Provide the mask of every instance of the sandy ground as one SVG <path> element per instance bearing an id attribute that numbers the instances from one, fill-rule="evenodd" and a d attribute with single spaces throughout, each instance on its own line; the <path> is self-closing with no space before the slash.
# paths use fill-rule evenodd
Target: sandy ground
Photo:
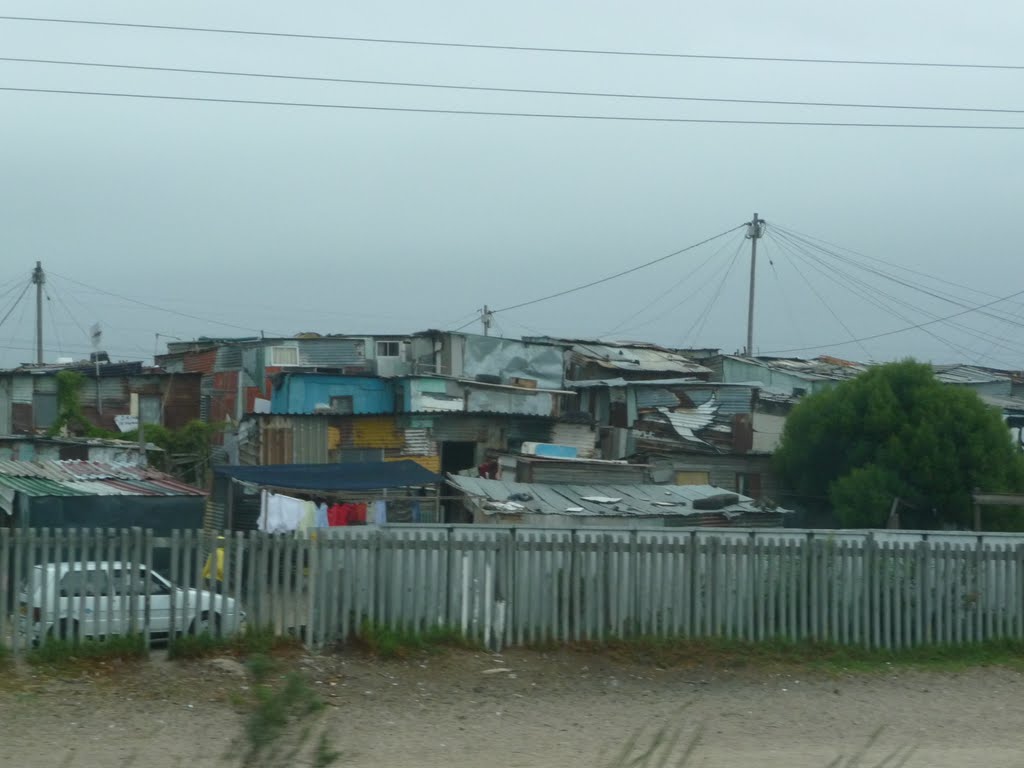
<path id="1" fill-rule="evenodd" d="M 461 652 L 386 663 L 355 656 L 298 656 L 287 664 L 303 671 L 328 705 L 321 718 L 335 746 L 345 752 L 339 766 L 438 767 L 503 766 L 575 768 L 609 765 L 609 753 L 640 727 L 677 726 L 681 734 L 678 756 L 690 749 L 688 766 L 824 766 L 859 752 L 881 725 L 881 736 L 856 764 L 898 766 L 1024 766 L 1024 677 L 1017 671 L 990 667 L 949 674 L 902 670 L 862 674 L 802 674 L 796 669 L 726 671 L 692 668 L 666 670 L 616 662 L 590 654 L 515 652 L 498 657 L 484 653 Z M 0 764 L 7 766 L 81 768 L 89 766 L 224 766 L 226 756 L 239 756 L 236 740 L 243 724 L 239 700 L 251 682 L 242 666 L 230 660 L 177 663 L 158 658 L 154 660 L 65 677 L 20 666 L 8 672 L 0 689 Z"/>

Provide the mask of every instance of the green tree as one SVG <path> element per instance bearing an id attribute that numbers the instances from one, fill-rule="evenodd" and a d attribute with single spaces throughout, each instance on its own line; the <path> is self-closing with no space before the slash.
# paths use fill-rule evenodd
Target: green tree
<path id="1" fill-rule="evenodd" d="M 1018 453 L 998 410 L 985 405 L 973 391 L 938 383 L 930 367 L 910 360 L 875 367 L 860 377 L 804 399 L 790 414 L 774 462 L 777 475 L 795 500 L 813 508 L 831 505 L 845 527 L 884 527 L 893 498 L 902 499 L 901 518 L 914 527 L 934 528 L 948 523 L 968 527 L 972 518 L 971 492 L 976 488 L 994 492 L 1024 491 L 1024 458 Z M 986 510 L 986 528 L 1024 529 L 1024 515 L 1019 510 Z"/>

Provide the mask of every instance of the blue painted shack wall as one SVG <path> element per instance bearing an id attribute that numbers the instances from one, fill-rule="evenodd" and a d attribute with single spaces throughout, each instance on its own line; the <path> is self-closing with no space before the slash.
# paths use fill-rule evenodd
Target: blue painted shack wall
<path id="1" fill-rule="evenodd" d="M 280 386 L 274 388 L 271 399 L 271 412 L 277 414 L 298 414 L 313 413 L 319 404 L 329 405 L 332 397 L 352 397 L 354 414 L 385 414 L 395 412 L 395 391 L 393 381 L 374 377 L 352 376 L 336 376 L 316 374 L 296 374 L 285 374 Z"/>

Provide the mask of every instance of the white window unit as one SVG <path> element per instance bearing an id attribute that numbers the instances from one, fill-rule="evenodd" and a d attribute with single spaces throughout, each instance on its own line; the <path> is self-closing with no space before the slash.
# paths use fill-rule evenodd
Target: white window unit
<path id="1" fill-rule="evenodd" d="M 274 367 L 297 366 L 299 363 L 299 351 L 297 347 L 289 346 L 278 346 L 270 348 L 270 365 Z"/>

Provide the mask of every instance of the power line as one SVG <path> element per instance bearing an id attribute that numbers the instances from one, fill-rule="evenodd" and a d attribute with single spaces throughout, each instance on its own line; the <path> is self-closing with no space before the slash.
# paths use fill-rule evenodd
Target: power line
<path id="1" fill-rule="evenodd" d="M 776 281 L 776 285 L 782 298 L 782 303 L 791 327 L 795 335 L 801 343 L 805 342 L 803 332 L 796 320 L 793 311 L 793 304 L 789 301 L 785 287 L 785 285 L 778 272 L 775 264 L 775 260 L 769 252 L 768 243 L 770 242 L 774 245 L 774 241 L 769 238 L 763 238 L 764 252 Z"/>
<path id="2" fill-rule="evenodd" d="M 965 307 L 969 305 L 952 296 L 952 294 L 930 290 L 918 284 L 912 283 L 881 270 L 858 263 L 854 260 L 823 247 L 785 230 L 781 230 L 781 234 L 788 238 L 801 243 L 841 262 L 852 266 L 931 297 L 961 307 Z M 982 312 L 981 314 L 995 319 L 1024 327 L 1024 322 L 1009 319 L 990 312 Z"/>
<path id="3" fill-rule="evenodd" d="M 944 279 L 936 275 L 889 262 L 883 259 L 858 251 L 800 231 L 792 227 L 773 222 L 773 230 L 784 232 L 807 241 L 812 241 L 813 246 L 827 253 L 828 249 L 822 249 L 821 244 L 880 264 L 912 274 L 918 277 L 990 298 L 997 298 L 996 294 L 966 286 L 959 283 Z"/>
<path id="4" fill-rule="evenodd" d="M 923 310 L 899 298 L 878 289 L 832 265 L 827 264 L 798 246 L 793 246 L 798 250 L 792 251 L 785 245 L 786 241 L 779 232 L 772 233 L 773 241 L 780 245 L 792 255 L 805 260 L 816 271 L 838 285 L 887 313 L 906 323 L 913 323 L 912 318 L 893 309 L 872 294 L 874 292 L 886 297 L 897 304 L 915 311 L 922 312 L 930 318 L 936 318 L 935 314 Z M 926 328 L 921 328 L 922 331 L 959 354 L 971 359 L 972 352 Z M 859 288 L 843 283 L 837 279 L 833 272 L 843 275 L 854 284 L 863 287 Z M 860 345 L 869 357 L 869 353 Z"/>
<path id="5" fill-rule="evenodd" d="M 770 355 L 792 353 L 818 349 L 824 347 L 844 346 L 853 343 L 863 342 L 886 337 L 925 327 L 959 317 L 1015 298 L 1024 294 L 1024 289 L 996 299 L 988 303 L 968 308 L 959 312 L 925 322 L 868 336 L 853 340 L 818 345 L 799 348 L 772 351 L 764 354 Z"/>
<path id="6" fill-rule="evenodd" d="M 25 294 L 32 283 L 30 281 L 25 283 L 25 285 L 20 293 L 6 313 L 0 320 L 0 327 L 8 319 L 15 309 L 21 302 Z"/>
<path id="7" fill-rule="evenodd" d="M 58 325 L 56 321 L 56 314 L 53 305 L 52 298 L 48 289 L 44 283 L 43 288 L 47 302 L 47 306 L 49 310 L 50 319 L 57 342 L 58 354 L 63 356 L 63 345 L 60 334 Z"/>
<path id="8" fill-rule="evenodd" d="M 694 344 L 697 340 L 704 327 L 713 307 L 721 293 L 738 259 L 739 254 L 742 248 L 743 242 L 741 241 L 738 245 L 726 270 L 714 293 L 711 297 L 702 314 L 698 316 L 694 323 L 682 338 L 682 342 L 684 345 L 692 332 L 694 335 Z"/>
<path id="9" fill-rule="evenodd" d="M 833 121 L 760 120 L 744 119 L 687 118 L 530 112 L 405 107 L 246 99 L 152 94 L 144 93 L 20 87 L 2 86 L 0 91 L 57 95 L 70 95 L 178 102 L 210 103 L 280 107 L 348 110 L 378 112 L 523 118 L 645 123 L 784 126 L 852 128 L 1009 131 L 1024 131 L 1024 125 L 974 124 L 896 123 Z"/>
<path id="10" fill-rule="evenodd" d="M 879 59 L 835 59 L 825 58 L 750 56 L 647 51 L 469 43 L 392 38 L 381 38 L 301 33 L 275 32 L 226 28 L 149 24 L 78 19 L 14 16 L 4 15 L 0 20 L 74 25 L 236 35 L 245 36 L 359 43 L 503 51 L 678 59 L 813 64 L 997 70 L 1024 70 L 1024 65 L 891 60 Z"/>
<path id="11" fill-rule="evenodd" d="M 610 330 L 601 336 L 610 336 L 624 327 L 629 328 L 628 324 L 637 317 L 652 308 L 665 297 L 675 292 L 684 281 L 690 280 L 729 246 L 729 241 L 727 240 L 694 269 L 688 271 L 668 288 L 652 300 L 644 303 L 640 308 L 621 321 Z"/>
<path id="12" fill-rule="evenodd" d="M 631 274 L 692 250 L 725 236 L 746 226 L 745 223 L 737 226 L 696 243 L 663 256 L 609 276 L 596 280 L 565 290 L 545 296 L 491 311 L 493 313 L 505 312 L 529 306 L 580 291 Z"/>
<path id="13" fill-rule="evenodd" d="M 808 277 L 801 270 L 797 270 L 798 274 L 812 292 L 818 299 L 836 321 L 846 332 L 850 338 L 855 340 L 856 336 L 839 316 L 832 307 L 823 297 L 810 281 Z M 855 341 L 863 353 L 870 359 L 872 355 L 863 344 Z"/>
<path id="14" fill-rule="evenodd" d="M 194 315 L 162 307 L 119 294 L 78 281 L 58 273 L 51 272 L 51 274 L 69 282 L 99 293 L 151 309 L 206 323 L 214 324 L 239 330 L 260 333 L 261 329 L 250 328 Z"/>
<path id="15" fill-rule="evenodd" d="M 909 310 L 922 313 L 929 318 L 935 318 L 939 316 L 878 288 L 832 264 L 827 263 L 816 256 L 798 241 L 793 241 L 782 231 L 773 232 L 773 237 L 782 239 L 776 242 L 786 242 L 807 258 L 811 266 L 832 281 L 871 304 L 905 322 L 914 322 L 911 318 L 889 307 L 873 294 L 886 297 L 895 304 Z M 968 349 L 928 329 L 921 329 L 927 334 L 959 354 L 980 364 L 975 354 Z M 949 325 L 977 338 L 987 341 L 991 338 L 981 334 L 970 327 L 948 320 Z M 835 276 L 841 275 L 854 284 L 861 287 L 857 288 L 844 284 Z M 1004 346 L 1005 350 L 1020 351 Z"/>
<path id="16" fill-rule="evenodd" d="M 634 93 L 482 86 L 427 82 L 378 80 L 256 72 L 126 64 L 71 60 L 62 60 L 16 57 L 0 57 L 0 62 L 23 63 L 100 68 L 107 69 L 172 73 L 324 83 L 429 89 L 511 94 L 548 95 L 578 97 L 756 105 L 870 109 L 1002 114 L 1024 114 L 1024 109 L 841 102 L 832 102 L 687 96 L 662 94 L 642 94 Z"/>
<path id="17" fill-rule="evenodd" d="M 711 271 L 699 285 L 681 299 L 653 318 L 621 329 L 621 333 L 628 333 L 648 326 L 661 320 L 700 294 L 720 276 L 723 272 L 731 269 L 744 245 L 744 241 L 742 238 L 737 244 L 732 256 L 721 264 L 721 268 Z"/>
<path id="18" fill-rule="evenodd" d="M 85 339 L 90 339 L 91 337 L 82 324 L 78 320 L 72 312 L 59 293 L 54 289 L 54 295 L 56 295 L 58 301 L 64 309 L 65 313 L 79 329 Z"/>

